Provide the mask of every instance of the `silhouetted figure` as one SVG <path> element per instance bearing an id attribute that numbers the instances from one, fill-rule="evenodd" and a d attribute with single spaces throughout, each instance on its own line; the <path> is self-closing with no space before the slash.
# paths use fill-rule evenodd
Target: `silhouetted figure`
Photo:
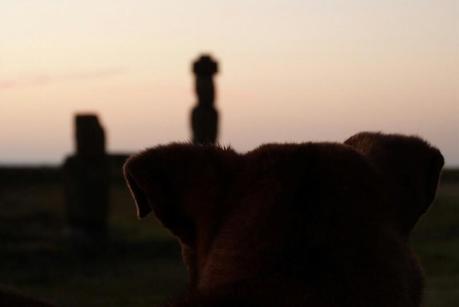
<path id="1" fill-rule="evenodd" d="M 109 167 L 105 147 L 105 136 L 103 128 L 100 124 L 96 115 L 90 114 L 82 114 L 75 117 L 75 129 L 76 153 L 67 158 L 64 165 L 67 211 L 67 217 L 73 239 L 78 243 L 82 244 L 103 243 L 107 237 L 107 224 L 109 205 Z"/>
<path id="2" fill-rule="evenodd" d="M 195 89 L 198 99 L 198 104 L 193 108 L 191 116 L 191 123 L 193 135 L 192 140 L 194 144 L 215 144 L 217 139 L 218 131 L 218 111 L 214 108 L 215 96 L 215 90 L 213 77 L 218 71 L 218 63 L 212 59 L 209 55 L 202 55 L 193 63 L 192 68 L 195 78 Z"/>

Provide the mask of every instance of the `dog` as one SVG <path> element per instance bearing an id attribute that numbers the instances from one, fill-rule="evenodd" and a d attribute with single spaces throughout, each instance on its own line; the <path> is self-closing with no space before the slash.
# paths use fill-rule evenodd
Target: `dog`
<path id="1" fill-rule="evenodd" d="M 418 137 L 367 132 L 362 132 L 341 143 L 267 144 L 245 154 L 239 154 L 229 148 L 174 143 L 149 149 L 129 158 L 124 167 L 124 175 L 136 204 L 138 217 L 143 218 L 153 211 L 156 217 L 180 242 L 184 263 L 189 271 L 189 289 L 186 295 L 167 305 L 171 307 L 198 306 L 294 306 L 317 307 L 420 307 L 422 298 L 423 276 L 421 267 L 408 243 L 410 233 L 418 220 L 427 210 L 434 200 L 444 159 L 440 151 Z"/>

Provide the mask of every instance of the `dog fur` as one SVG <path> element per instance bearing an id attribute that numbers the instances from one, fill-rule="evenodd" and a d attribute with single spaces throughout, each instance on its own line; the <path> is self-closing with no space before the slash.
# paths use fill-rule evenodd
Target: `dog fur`
<path id="1" fill-rule="evenodd" d="M 409 235 L 418 220 L 434 200 L 441 170 L 444 162 L 441 153 L 420 138 L 364 132 L 353 136 L 343 143 L 267 144 L 245 154 L 239 154 L 231 149 L 212 146 L 195 146 L 188 144 L 172 144 L 147 150 L 130 158 L 124 166 L 125 177 L 135 200 L 139 218 L 146 217 L 152 210 L 160 222 L 176 236 L 180 243 L 184 262 L 189 272 L 189 294 L 168 306 L 297 306 L 322 307 L 420 307 L 423 288 L 422 269 L 408 243 Z"/>

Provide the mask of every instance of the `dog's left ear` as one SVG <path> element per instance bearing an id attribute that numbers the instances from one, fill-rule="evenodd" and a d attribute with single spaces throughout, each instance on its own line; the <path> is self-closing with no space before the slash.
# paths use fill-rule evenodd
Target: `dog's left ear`
<path id="1" fill-rule="evenodd" d="M 143 218 L 153 211 L 160 222 L 183 242 L 189 246 L 193 246 L 196 233 L 196 225 L 209 225 L 219 220 L 219 215 L 224 210 L 222 201 L 237 168 L 237 154 L 232 150 L 211 146 L 184 144 L 173 144 L 154 148 L 129 158 L 124 167 L 124 175 L 136 204 L 139 218 Z"/>
<path id="2" fill-rule="evenodd" d="M 367 157 L 384 176 L 388 185 L 394 191 L 387 191 L 395 196 L 397 218 L 400 229 L 404 234 L 409 234 L 422 214 L 424 214 L 434 200 L 439 180 L 440 173 L 444 163 L 443 157 L 439 150 L 431 146 L 426 142 L 419 138 L 399 135 L 386 135 L 378 133 L 363 132 L 355 135 L 346 140 L 345 144 L 350 145 Z"/>

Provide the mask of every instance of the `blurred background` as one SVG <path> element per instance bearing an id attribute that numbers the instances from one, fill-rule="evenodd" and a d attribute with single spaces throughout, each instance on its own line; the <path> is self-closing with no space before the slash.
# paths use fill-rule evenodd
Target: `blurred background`
<path id="1" fill-rule="evenodd" d="M 445 156 L 446 164 L 436 203 L 416 228 L 413 244 L 425 268 L 427 278 L 426 307 L 459 306 L 459 96 L 459 3 L 455 0 L 377 1 L 351 0 L 327 0 L 310 2 L 295 0 L 176 1 L 119 0 L 75 1 L 39 0 L 1 0 L 0 10 L 0 285 L 52 301 L 62 306 L 150 306 L 184 290 L 186 279 L 176 242 L 151 218 L 141 222 L 136 219 L 134 205 L 123 183 L 120 167 L 128 154 L 159 144 L 192 140 L 190 113 L 200 100 L 194 90 L 200 76 L 192 72 L 192 63 L 203 53 L 211 55 L 218 64 L 218 73 L 212 76 L 216 92 L 214 107 L 218 112 L 218 143 L 244 152 L 267 142 L 343 141 L 355 133 L 366 130 L 419 135 L 440 149 Z M 103 133 L 104 168 L 94 186 L 99 188 L 105 207 L 98 212 L 107 236 L 90 243 L 69 222 L 70 197 L 85 203 L 83 182 L 87 173 L 74 171 L 98 159 L 79 153 L 75 114 L 96 114 Z M 98 231 L 86 225 L 84 231 Z"/>

